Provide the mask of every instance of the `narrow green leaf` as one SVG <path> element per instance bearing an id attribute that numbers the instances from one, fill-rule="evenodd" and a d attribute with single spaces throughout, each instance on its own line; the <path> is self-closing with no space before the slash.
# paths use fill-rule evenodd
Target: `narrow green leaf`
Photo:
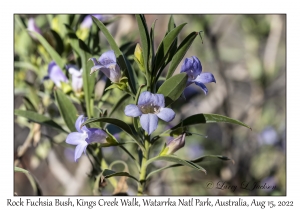
<path id="1" fill-rule="evenodd" d="M 20 68 L 29 69 L 34 71 L 38 74 L 40 71 L 38 67 L 28 62 L 24 62 L 20 61 L 21 62 L 14 62 L 14 67 L 16 68 Z"/>
<path id="2" fill-rule="evenodd" d="M 165 105 L 166 107 L 173 103 L 174 101 L 178 99 L 184 90 L 186 86 L 187 80 L 188 78 L 186 73 L 180 73 L 182 74 L 178 74 L 165 81 L 160 87 L 157 92 L 157 93 L 162 94 L 165 96 Z"/>
<path id="3" fill-rule="evenodd" d="M 30 173 L 26 170 L 22 168 L 18 167 L 15 166 L 14 169 L 15 172 L 21 172 L 27 174 L 28 174 Z"/>
<path id="4" fill-rule="evenodd" d="M 187 51 L 190 47 L 196 37 L 197 37 L 198 33 L 199 32 L 192 32 L 184 39 L 178 47 L 176 52 L 171 61 L 170 68 L 169 66 L 168 72 L 166 78 L 167 79 L 171 77 L 179 64 L 180 63 L 182 59 L 185 55 Z"/>
<path id="5" fill-rule="evenodd" d="M 172 44 L 177 37 L 179 33 L 180 33 L 182 29 L 186 24 L 185 22 L 184 24 L 182 24 L 170 31 L 164 38 L 160 44 L 157 51 L 155 59 L 155 71 L 157 71 L 163 64 L 166 60 L 167 59 L 167 55 L 169 51 Z"/>
<path id="6" fill-rule="evenodd" d="M 90 61 L 89 63 L 88 59 L 92 57 L 88 48 L 85 43 L 81 40 L 79 40 L 80 55 L 81 59 L 83 74 L 82 72 L 83 79 L 83 83 L 84 95 L 86 104 L 86 108 L 88 117 L 93 117 L 93 103 L 92 94 L 94 89 L 95 83 L 95 74 L 91 74 L 90 76 L 90 71 L 93 65 L 94 64 Z"/>
<path id="7" fill-rule="evenodd" d="M 149 73 L 150 71 L 148 64 L 149 60 L 150 42 L 150 38 L 147 25 L 145 20 L 144 15 L 138 14 L 136 14 L 136 18 L 138 25 L 140 35 L 141 43 L 143 54 L 145 68 L 147 75 L 152 75 Z"/>
<path id="8" fill-rule="evenodd" d="M 130 63 L 126 57 L 123 57 L 126 63 L 127 68 L 126 66 L 127 71 L 126 72 L 127 74 L 126 75 L 129 79 L 129 85 L 134 95 L 135 94 L 136 94 L 138 86 L 138 81 L 136 73 L 133 69 Z"/>
<path id="9" fill-rule="evenodd" d="M 108 178 L 118 176 L 125 176 L 133 179 L 138 182 L 139 182 L 139 180 L 127 172 L 117 172 L 107 169 L 105 169 L 102 173 L 102 178 L 101 183 L 103 180 L 103 178 Z"/>
<path id="10" fill-rule="evenodd" d="M 72 132 L 76 131 L 75 124 L 77 117 L 77 111 L 75 107 L 71 101 L 61 90 L 57 89 L 54 92 L 55 98 L 58 105 L 59 110 L 61 115 L 70 131 Z"/>
<path id="11" fill-rule="evenodd" d="M 166 161 L 173 162 L 186 166 L 190 167 L 197 170 L 202 171 L 205 173 L 206 173 L 206 170 L 200 166 L 190 161 L 184 160 L 176 156 L 172 155 L 166 155 L 162 156 L 158 156 L 150 159 L 146 162 L 146 167 L 150 164 L 155 161 L 162 160 Z"/>
<path id="12" fill-rule="evenodd" d="M 101 21 L 96 18 L 92 16 L 91 16 L 94 22 L 98 27 L 99 28 L 106 38 L 109 44 L 117 57 L 121 56 L 123 55 L 119 48 L 114 39 L 107 28 L 106 27 Z M 120 67 L 123 68 L 125 67 Z"/>
<path id="13" fill-rule="evenodd" d="M 168 32 L 169 32 L 175 28 L 176 27 L 173 16 L 172 14 L 169 19 L 168 26 Z"/>
<path id="14" fill-rule="evenodd" d="M 152 62 L 149 62 L 149 69 L 153 69 L 154 67 L 155 56 L 154 47 L 154 36 L 155 26 L 157 19 L 153 22 L 151 29 L 150 30 L 150 50 L 149 54 L 150 52 L 149 58 L 151 59 L 148 59 Z M 152 71 L 152 76 L 153 78 L 154 74 Z"/>
<path id="15" fill-rule="evenodd" d="M 42 196 L 42 192 L 40 187 L 35 177 L 28 171 L 22 168 L 18 167 L 15 166 L 14 169 L 15 172 L 19 172 L 24 173 L 27 177 L 33 189 L 34 193 L 35 194 L 39 196 Z"/>
<path id="16" fill-rule="evenodd" d="M 194 163 L 198 163 L 203 161 L 204 159 L 209 158 L 216 158 L 220 159 L 224 161 L 230 160 L 234 163 L 235 162 L 231 159 L 227 157 L 219 155 L 206 155 L 208 156 L 203 156 L 194 160 L 190 160 L 190 162 Z M 148 179 L 148 178 L 156 173 L 157 173 L 166 169 L 177 167 L 184 166 L 181 164 L 175 164 L 171 165 L 168 166 L 164 167 L 163 167 L 159 169 L 155 170 L 148 174 L 146 179 Z"/>
<path id="17" fill-rule="evenodd" d="M 134 134 L 132 130 L 129 125 L 122 121 L 118 119 L 112 118 L 92 118 L 87 120 L 80 126 L 83 126 L 90 123 L 95 122 L 104 122 L 112 124 L 119 127 L 120 128 L 132 137 L 132 138 L 135 142 L 136 143 L 142 148 L 140 149 L 144 149 L 144 146 L 139 142 L 137 138 Z"/>
<path id="18" fill-rule="evenodd" d="M 174 130 L 180 127 L 183 127 L 192 125 L 196 124 L 215 123 L 229 123 L 243 126 L 248 128 L 252 130 L 249 126 L 245 124 L 240 121 L 224 116 L 216 114 L 197 114 L 188 117 L 178 124 L 172 128 L 170 129 L 173 130 Z M 167 132 L 166 130 L 165 132 Z"/>
<path id="19" fill-rule="evenodd" d="M 228 160 L 232 161 L 233 164 L 235 162 L 231 159 L 225 156 L 217 155 L 205 155 L 207 156 L 203 156 L 193 160 L 191 160 L 191 162 L 196 163 L 198 163 L 203 161 L 207 159 L 208 158 L 216 158 L 224 161 L 228 161 Z"/>
<path id="20" fill-rule="evenodd" d="M 112 115 L 119 107 L 126 99 L 130 97 L 130 95 L 128 94 L 124 94 L 112 108 L 108 116 L 108 117 L 112 116 Z"/>
<path id="21" fill-rule="evenodd" d="M 27 31 L 32 34 L 36 37 L 46 50 L 54 61 L 55 61 L 58 66 L 62 69 L 64 68 L 64 62 L 62 58 L 60 56 L 52 47 L 46 40 L 43 36 L 38 33 L 37 33 L 33 31 Z"/>
<path id="22" fill-rule="evenodd" d="M 79 40 L 76 34 L 70 26 L 66 24 L 64 24 L 65 26 L 67 35 L 69 39 L 70 43 L 71 46 L 78 56 L 80 56 L 80 53 Z"/>
<path id="23" fill-rule="evenodd" d="M 24 117 L 37 123 L 42 124 L 49 126 L 50 126 L 66 133 L 69 133 L 66 131 L 58 124 L 51 119 L 43 115 L 37 113 L 33 111 L 19 110 L 14 110 L 14 114 L 18 116 Z"/>

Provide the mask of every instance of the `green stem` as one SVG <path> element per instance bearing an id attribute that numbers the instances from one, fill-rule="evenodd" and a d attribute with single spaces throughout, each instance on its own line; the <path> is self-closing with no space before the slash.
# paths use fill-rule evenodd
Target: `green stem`
<path id="1" fill-rule="evenodd" d="M 146 163 L 149 157 L 150 139 L 150 135 L 146 134 L 145 135 L 145 151 L 143 153 L 142 161 L 141 165 L 139 181 L 140 181 L 138 188 L 138 194 L 136 195 L 143 195 L 144 189 L 146 182 L 146 170 L 147 168 Z"/>

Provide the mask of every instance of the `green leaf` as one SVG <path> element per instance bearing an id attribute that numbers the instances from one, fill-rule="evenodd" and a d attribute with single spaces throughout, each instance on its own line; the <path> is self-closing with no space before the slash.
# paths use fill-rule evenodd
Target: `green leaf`
<path id="1" fill-rule="evenodd" d="M 29 69 L 35 71 L 38 75 L 40 72 L 40 71 L 38 67 L 28 62 L 24 62 L 20 61 L 18 62 L 14 62 L 14 67 L 16 68 L 20 68 Z"/>
<path id="2" fill-rule="evenodd" d="M 190 167 L 197 170 L 202 171 L 205 173 L 206 173 L 206 170 L 200 166 L 190 161 L 186 160 L 184 160 L 176 156 L 172 155 L 163 155 L 165 156 L 160 156 L 149 159 L 146 163 L 146 167 L 150 164 L 155 161 L 162 160 L 172 162 L 174 162 L 178 164 Z"/>
<path id="3" fill-rule="evenodd" d="M 140 149 L 144 149 L 144 147 L 137 139 L 129 125 L 122 121 L 118 119 L 112 118 L 93 118 L 85 121 L 81 126 L 83 126 L 90 123 L 95 122 L 104 122 L 112 124 L 120 128 L 132 137 L 132 138 L 135 142 L 136 143 L 142 148 Z"/>
<path id="4" fill-rule="evenodd" d="M 248 128 L 252 130 L 249 126 L 245 124 L 240 121 L 224 116 L 216 114 L 197 114 L 188 117 L 178 124 L 172 128 L 170 129 L 173 130 L 174 130 L 180 127 L 183 127 L 197 124 L 214 123 L 229 123 L 243 126 Z M 166 130 L 165 132 L 167 132 Z"/>
<path id="5" fill-rule="evenodd" d="M 130 63 L 126 57 L 123 57 L 126 63 L 127 68 L 126 75 L 129 79 L 129 85 L 134 95 L 135 94 L 136 94 L 139 83 L 138 85 L 138 81 L 136 73 L 133 69 Z"/>
<path id="6" fill-rule="evenodd" d="M 71 132 L 76 132 L 75 123 L 77 119 L 77 111 L 75 107 L 71 101 L 61 90 L 57 89 L 54 92 L 55 98 L 58 105 L 59 110 L 61 115 L 64 120 L 64 121 Z"/>
<path id="7" fill-rule="evenodd" d="M 77 55 L 80 56 L 80 53 L 79 40 L 76 34 L 70 26 L 66 24 L 64 24 L 66 28 L 67 35 L 70 41 L 70 44 L 75 52 L 76 52 Z"/>
<path id="8" fill-rule="evenodd" d="M 177 37 L 179 33 L 180 33 L 182 29 L 186 24 L 185 22 L 184 24 L 182 24 L 170 31 L 164 38 L 160 44 L 157 51 L 155 58 L 155 71 L 156 71 L 162 66 L 164 62 L 167 58 L 167 55 L 172 44 Z"/>
<path id="9" fill-rule="evenodd" d="M 27 177 L 33 189 L 34 193 L 35 194 L 39 196 L 43 195 L 42 194 L 41 188 L 40 187 L 35 177 L 28 171 L 22 168 L 14 166 L 14 170 L 15 172 L 19 172 L 24 173 Z"/>
<path id="10" fill-rule="evenodd" d="M 15 165 L 14 170 L 16 172 L 20 172 L 28 174 L 30 173 L 26 170 L 22 168 L 16 167 Z"/>
<path id="11" fill-rule="evenodd" d="M 108 116 L 108 117 L 112 116 L 112 115 L 119 107 L 127 98 L 129 98 L 130 95 L 128 94 L 124 94 L 112 108 Z"/>
<path id="12" fill-rule="evenodd" d="M 91 74 L 90 76 L 90 71 L 93 65 L 93 62 L 88 62 L 88 59 L 91 58 L 91 55 L 89 50 L 86 44 L 81 40 L 79 40 L 80 55 L 81 59 L 83 74 L 82 72 L 83 80 L 83 84 L 84 94 L 86 106 L 87 113 L 88 117 L 93 117 L 93 105 L 92 94 L 94 89 L 95 83 L 95 74 Z"/>
<path id="13" fill-rule="evenodd" d="M 34 35 L 39 41 L 50 55 L 51 57 L 60 68 L 63 69 L 64 67 L 64 62 L 62 58 L 60 56 L 52 47 L 46 40 L 43 36 L 38 33 L 37 33 L 33 31 L 27 31 L 30 33 Z"/>
<path id="14" fill-rule="evenodd" d="M 186 86 L 187 80 L 188 78 L 186 73 L 180 73 L 182 74 L 178 74 L 165 81 L 160 87 L 156 93 L 163 94 L 165 98 L 165 105 L 166 107 L 173 103 L 174 101 L 178 99 L 184 90 Z"/>
<path id="15" fill-rule="evenodd" d="M 51 119 L 43 115 L 37 113 L 33 111 L 19 110 L 14 110 L 14 114 L 18 116 L 24 117 L 37 123 L 42 124 L 49 126 L 50 126 L 66 133 L 69 133 L 66 131 L 58 124 Z"/>
<path id="16" fill-rule="evenodd" d="M 150 60 L 149 63 L 150 61 L 149 65 L 149 69 L 153 69 L 154 67 L 154 59 L 155 61 L 154 57 L 155 59 L 154 46 L 155 42 L 154 41 L 154 34 L 155 26 L 157 19 L 156 19 L 153 23 L 150 30 L 150 50 L 149 54 L 150 52 L 149 59 Z M 154 74 L 152 71 L 152 78 Z"/>
<path id="17" fill-rule="evenodd" d="M 228 160 L 232 161 L 233 164 L 235 162 L 231 159 L 225 156 L 217 155 L 205 155 L 207 156 L 203 156 L 193 160 L 191 160 L 191 162 L 196 163 L 198 163 L 203 161 L 207 159 L 208 158 L 216 158 L 224 161 L 228 161 Z"/>
<path id="18" fill-rule="evenodd" d="M 145 68 L 147 75 L 152 75 L 148 72 L 150 71 L 148 64 L 149 60 L 150 42 L 150 38 L 147 25 L 145 20 L 144 15 L 139 14 L 135 14 L 138 25 L 140 35 L 141 43 L 143 54 Z"/>
<path id="19" fill-rule="evenodd" d="M 115 54 L 117 59 L 117 61 L 120 66 L 121 70 L 125 71 L 125 76 L 129 78 L 129 83 L 130 87 L 134 93 L 135 95 L 136 91 L 136 85 L 135 87 L 136 82 L 134 78 L 134 73 L 129 63 L 127 63 L 125 58 L 123 54 L 120 50 L 114 39 L 104 24 L 96 18 L 92 16 L 91 16 L 94 22 L 105 36 L 108 42 Z"/>
<path id="20" fill-rule="evenodd" d="M 117 172 L 107 169 L 105 169 L 102 173 L 101 181 L 102 183 L 104 178 L 108 178 L 118 176 L 125 176 L 133 179 L 138 182 L 139 182 L 139 180 L 127 172 Z"/>
<path id="21" fill-rule="evenodd" d="M 230 160 L 234 163 L 235 162 L 231 159 L 227 157 L 219 155 L 206 155 L 208 156 L 203 156 L 194 160 L 190 160 L 190 162 L 194 163 L 198 163 L 203 161 L 205 159 L 209 157 L 210 158 L 216 158 L 220 159 L 224 161 Z M 163 167 L 159 169 L 155 170 L 148 174 L 146 179 L 148 179 L 148 178 L 156 173 L 157 173 L 166 169 L 177 167 L 184 166 L 181 164 L 175 164 L 171 165 L 168 166 L 164 167 Z"/>
<path id="22" fill-rule="evenodd" d="M 169 32 L 175 28 L 176 27 L 173 16 L 172 14 L 169 19 L 168 26 L 168 32 Z"/>
<path id="23" fill-rule="evenodd" d="M 192 32 L 186 37 L 178 47 L 176 52 L 171 61 L 170 68 L 169 66 L 168 72 L 166 78 L 167 79 L 169 79 L 173 74 L 177 67 L 181 61 L 182 59 L 185 55 L 187 51 L 190 47 L 196 37 L 197 37 L 198 33 L 199 32 Z"/>

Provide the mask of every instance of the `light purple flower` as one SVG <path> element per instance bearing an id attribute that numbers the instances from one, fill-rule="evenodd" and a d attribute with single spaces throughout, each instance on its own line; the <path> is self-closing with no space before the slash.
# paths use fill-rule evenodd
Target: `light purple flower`
<path id="1" fill-rule="evenodd" d="M 197 57 L 193 56 L 191 58 L 187 58 L 185 59 L 183 64 L 181 67 L 181 72 L 183 72 L 187 73 L 188 77 L 187 86 L 188 86 L 193 83 L 194 83 L 201 88 L 204 92 L 206 95 L 208 92 L 208 90 L 205 84 L 213 82 L 217 82 L 216 81 L 213 75 L 214 74 L 212 74 L 208 72 L 202 73 L 202 66 L 200 61 Z"/>
<path id="2" fill-rule="evenodd" d="M 28 21 L 28 25 L 27 28 L 29 31 L 33 31 L 38 33 L 41 34 L 41 30 L 40 29 L 36 24 L 34 18 L 30 18 Z"/>
<path id="3" fill-rule="evenodd" d="M 66 68 L 72 76 L 72 87 L 75 92 L 81 92 L 81 91 L 83 87 L 83 86 L 82 69 L 78 70 L 80 69 L 76 66 L 74 65 L 67 65 Z"/>
<path id="4" fill-rule="evenodd" d="M 157 128 L 158 122 L 158 118 L 159 118 L 167 122 L 169 122 L 173 120 L 175 116 L 175 112 L 171 109 L 169 108 L 165 108 L 165 102 L 164 95 L 162 94 L 153 94 L 147 91 L 141 93 L 139 98 L 138 101 L 138 105 L 131 104 L 126 106 L 125 109 L 125 115 L 133 117 L 136 117 L 141 116 L 140 118 L 140 122 L 143 129 L 149 134 L 150 134 Z"/>
<path id="5" fill-rule="evenodd" d="M 98 60 L 94 58 L 90 58 L 89 60 L 92 60 L 94 64 L 94 65 L 91 69 L 90 75 L 91 74 L 98 70 L 102 71 L 112 82 L 119 82 L 121 78 L 121 73 L 120 68 L 116 61 L 116 57 L 113 50 L 111 50 L 102 54 Z"/>
<path id="6" fill-rule="evenodd" d="M 66 141 L 66 143 L 73 145 L 76 145 L 75 152 L 75 163 L 79 157 L 80 158 L 83 152 L 86 153 L 86 148 L 89 144 L 97 142 L 100 143 L 106 143 L 106 139 L 107 135 L 106 132 L 100 129 L 94 128 L 88 128 L 84 126 L 80 129 L 81 124 L 86 121 L 87 117 L 85 119 L 83 115 L 80 115 L 77 119 L 75 123 L 75 127 L 78 132 L 73 132 L 68 135 Z"/>
<path id="7" fill-rule="evenodd" d="M 105 19 L 103 15 L 99 14 L 94 14 L 92 15 L 87 15 L 82 22 L 80 26 L 80 28 L 90 28 L 92 26 L 93 22 L 92 17 L 90 16 L 93 16 L 99 20 L 102 21 Z"/>
<path id="8" fill-rule="evenodd" d="M 67 83 L 68 81 L 67 77 L 65 75 L 57 64 L 53 61 L 48 65 L 48 76 L 44 77 L 44 79 L 49 79 L 49 78 L 54 82 L 57 87 L 61 87 L 61 82 L 63 82 Z"/>

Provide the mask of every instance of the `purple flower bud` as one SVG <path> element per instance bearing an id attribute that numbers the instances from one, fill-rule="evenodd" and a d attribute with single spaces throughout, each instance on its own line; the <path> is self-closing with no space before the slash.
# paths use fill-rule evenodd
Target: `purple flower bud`
<path id="1" fill-rule="evenodd" d="M 119 82 L 121 78 L 121 73 L 120 68 L 116 61 L 116 57 L 113 50 L 111 50 L 102 54 L 98 60 L 94 58 L 90 58 L 89 60 L 92 60 L 94 64 L 94 65 L 91 69 L 90 75 L 91 74 L 98 70 L 102 71 L 112 82 Z"/>
<path id="2" fill-rule="evenodd" d="M 200 61 L 197 57 L 193 56 L 190 58 L 186 58 L 184 61 L 184 62 L 181 67 L 181 72 L 183 72 L 187 73 L 188 77 L 187 86 L 192 85 L 190 84 L 194 83 L 201 88 L 204 92 L 206 95 L 208 92 L 208 90 L 205 84 L 213 82 L 217 82 L 216 81 L 213 75 L 213 74 L 206 72 L 207 73 L 202 73 L 202 66 Z"/>
<path id="3" fill-rule="evenodd" d="M 141 93 L 138 101 L 138 105 L 131 104 L 126 106 L 124 112 L 125 110 L 125 115 L 133 117 L 141 116 L 140 119 L 141 124 L 143 129 L 149 134 L 150 134 L 155 130 L 156 130 L 158 123 L 158 118 L 159 118 L 167 122 L 168 122 L 172 121 L 175 117 L 175 113 L 172 109 L 168 108 L 165 108 L 165 102 L 164 95 L 162 94 L 153 94 L 147 91 L 143 91 L 145 92 Z"/>
<path id="4" fill-rule="evenodd" d="M 48 76 L 44 77 L 47 78 L 49 78 L 54 82 L 57 87 L 61 87 L 61 82 L 63 82 L 67 83 L 68 81 L 67 77 L 64 74 L 58 65 L 53 61 L 48 65 Z"/>
<path id="5" fill-rule="evenodd" d="M 174 153 L 183 147 L 184 147 L 185 143 L 185 139 L 186 133 L 181 134 L 183 135 L 178 136 L 178 137 L 173 139 L 168 142 L 165 149 L 163 150 L 162 155 L 169 155 Z"/>
<path id="6" fill-rule="evenodd" d="M 78 132 L 73 132 L 71 133 L 67 136 L 66 143 L 73 145 L 76 145 L 75 152 L 75 162 L 79 159 L 84 151 L 84 153 L 86 152 L 86 148 L 89 144 L 97 142 L 100 143 L 106 143 L 106 140 L 105 140 L 107 136 L 106 132 L 100 129 L 96 128 L 88 128 L 84 126 L 80 129 L 81 124 L 86 121 L 87 118 L 84 118 L 81 114 L 77 119 L 75 123 L 75 127 Z"/>

